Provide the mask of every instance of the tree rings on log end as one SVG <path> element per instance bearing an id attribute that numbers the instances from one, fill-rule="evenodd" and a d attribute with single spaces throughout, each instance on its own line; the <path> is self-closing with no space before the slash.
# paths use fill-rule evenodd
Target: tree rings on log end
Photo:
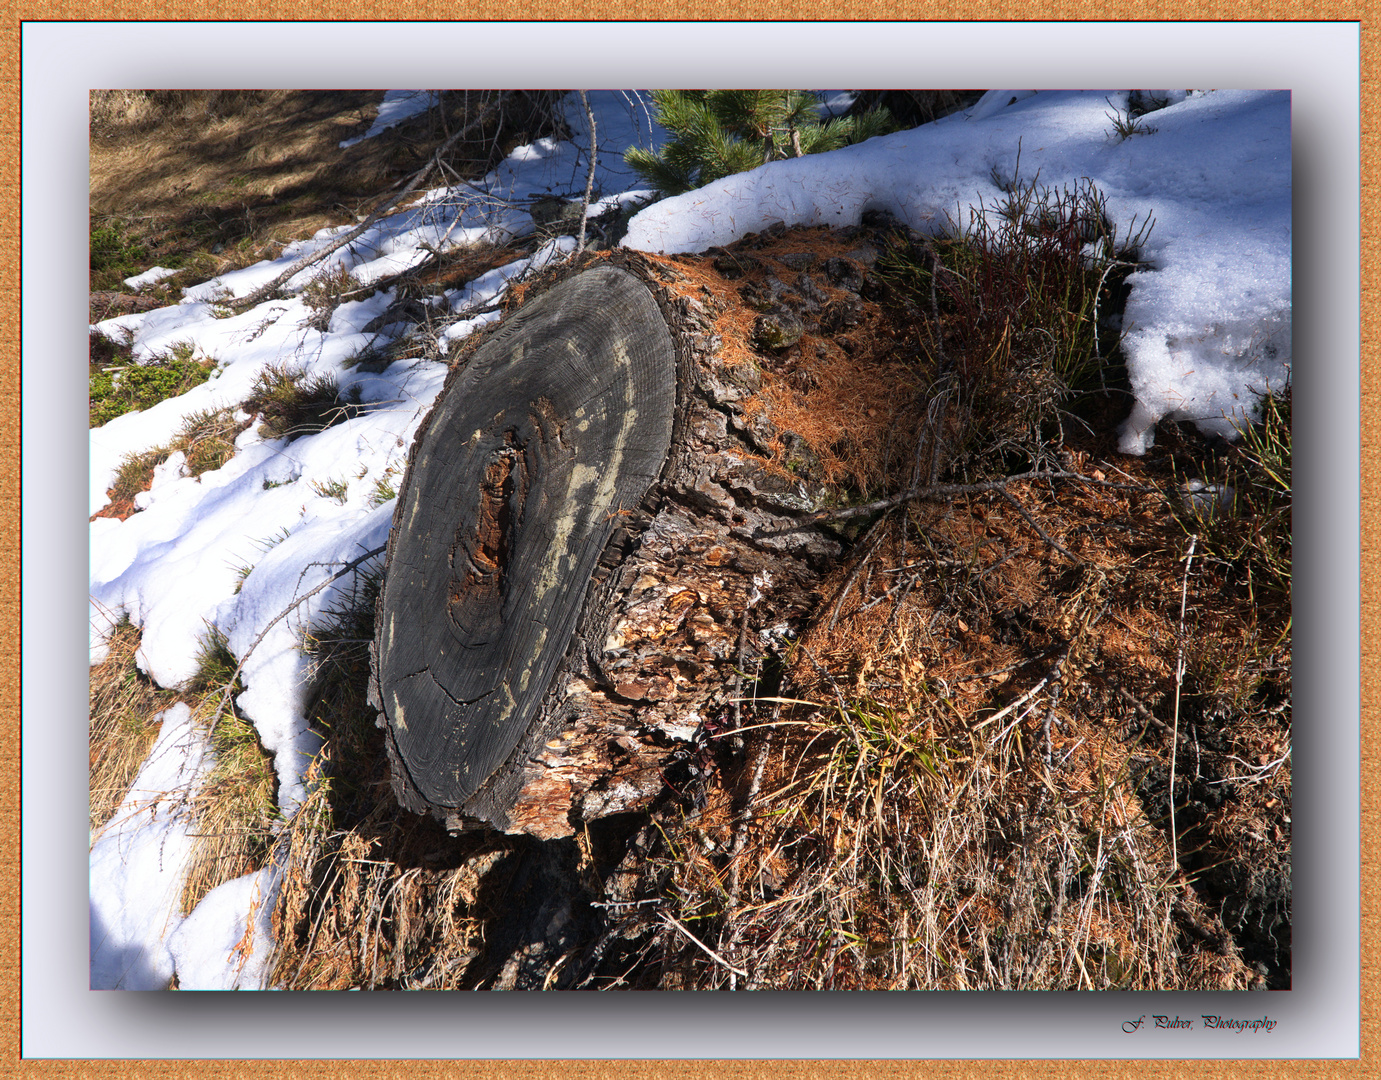
<path id="1" fill-rule="evenodd" d="M 500 775 L 534 722 L 572 644 L 599 560 L 626 513 L 638 507 L 661 472 L 671 446 L 677 391 L 675 348 L 667 323 L 647 286 L 625 270 L 605 266 L 571 276 L 511 315 L 451 379 L 419 432 L 396 508 L 376 618 L 373 695 L 387 733 L 395 793 L 404 807 L 453 821 L 467 815 L 495 774 Z"/>

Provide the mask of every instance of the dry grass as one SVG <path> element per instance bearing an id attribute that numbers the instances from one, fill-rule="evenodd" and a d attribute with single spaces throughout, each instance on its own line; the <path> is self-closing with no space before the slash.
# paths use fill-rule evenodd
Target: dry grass
<path id="1" fill-rule="evenodd" d="M 304 644 L 314 672 L 309 715 L 326 742 L 306 777 L 310 796 L 287 826 L 284 863 L 286 874 L 274 922 L 279 948 L 274 960 L 273 985 L 296 989 L 404 988 L 453 989 L 482 946 L 485 905 L 480 898 L 482 880 L 512 845 L 512 840 L 490 836 L 454 841 L 433 824 L 400 811 L 388 793 L 387 762 L 381 733 L 365 700 L 374 610 L 380 576 L 378 566 L 355 577 L 353 588 L 309 629 Z"/>
<path id="2" fill-rule="evenodd" d="M 1111 437 L 1126 387 L 1107 339 L 1096 344 L 1101 368 L 1077 333 L 1062 350 L 1040 348 L 1041 334 L 969 318 L 1001 291 L 1024 310 L 1017 280 L 976 273 L 971 251 L 902 238 L 856 304 L 820 269 L 828 258 L 852 261 L 861 239 L 826 230 L 774 230 L 716 253 L 667 259 L 715 311 L 723 367 L 756 372 L 757 393 L 743 404 L 768 467 L 816 481 L 840 504 L 893 493 L 930 479 L 1001 475 L 1038 462 L 1087 477 L 1087 481 L 1025 482 L 997 491 L 905 503 L 837 527 L 852 552 L 823 584 L 816 621 L 789 650 L 745 671 L 743 749 L 712 739 L 714 773 L 702 808 L 673 791 L 634 824 L 593 823 L 579 841 L 583 895 L 600 898 L 599 929 L 560 975 L 589 988 L 1220 989 L 1290 986 L 1290 675 L 1288 406 L 1228 451 L 1169 428 L 1144 460 L 1116 458 Z M 391 795 L 383 740 L 366 699 L 375 582 L 368 577 L 304 642 L 316 670 L 309 717 L 327 744 L 309 775 L 309 798 L 291 822 L 274 821 L 271 769 L 248 724 L 227 710 L 212 731 L 224 765 L 194 804 L 205 845 L 184 902 L 261 864 L 276 841 L 287 873 L 276 912 L 275 985 L 290 989 L 476 988 L 492 976 L 485 954 L 513 901 L 507 888 L 526 841 L 484 833 L 450 837 L 435 823 L 400 811 Z M 367 126 L 375 94 L 344 119 L 341 96 L 274 92 L 225 98 L 110 95 L 93 123 L 93 223 L 117 223 L 111 241 L 142 246 L 152 263 L 181 252 L 191 276 L 254 258 L 322 225 L 352 222 L 394 179 L 411 173 L 460 113 L 429 117 L 350 158 L 335 143 Z M 92 829 L 118 800 L 154 735 L 147 718 L 173 698 L 131 678 L 129 630 L 92 683 Z M 757 349 L 745 287 L 803 289 L 803 274 L 846 319 L 779 351 Z M 510 253 L 451 252 L 401 282 L 412 297 L 459 285 Z M 1234 515 L 1186 514 L 1175 490 L 1197 476 L 1243 492 Z M 1111 274 L 1065 309 L 1075 330 L 1118 292 Z M 514 121 L 470 150 L 471 166 L 539 128 Z M 193 698 L 210 724 L 225 669 Z M 323 318 L 349 281 L 320 282 Z M 961 279 L 995 282 L 977 297 L 954 291 Z M 313 428 L 341 405 L 323 392 Z"/>
<path id="3" fill-rule="evenodd" d="M 93 840 L 109 821 L 128 792 L 155 741 L 160 726 L 155 716 L 178 701 L 177 693 L 159 688 L 137 667 L 136 656 L 142 635 L 125 617 L 111 631 L 106 658 L 89 671 L 89 825 Z"/>
<path id="4" fill-rule="evenodd" d="M 287 365 L 269 363 L 257 376 L 250 395 L 242 405 L 245 410 L 260 417 L 258 433 L 266 439 L 286 438 L 290 440 L 320 431 L 351 418 L 358 413 L 358 396 L 348 400 L 341 397 L 337 378 L 331 372 L 312 375 Z"/>
<path id="5" fill-rule="evenodd" d="M 106 658 L 90 670 L 90 786 L 89 823 L 93 842 L 118 809 L 154 744 L 160 725 L 157 715 L 178 702 L 187 703 L 198 722 L 209 726 L 215 761 L 201 789 L 186 793 L 181 810 L 193 824 L 195 847 L 183 890 L 182 907 L 186 913 L 213 887 L 260 867 L 269 847 L 276 823 L 276 774 L 250 723 L 230 708 L 218 713 L 234 664 L 222 639 L 213 634 L 205 646 L 196 676 L 180 691 L 160 689 L 138 669 L 135 659 L 142 633 L 124 617 L 111 630 Z"/>
<path id="6" fill-rule="evenodd" d="M 1168 763 L 1168 750 L 1125 700 L 1161 702 L 1172 692 L 1178 597 L 1173 547 L 1159 551 L 1152 566 L 1128 567 L 1112 557 L 1077 570 L 1033 551 L 1022 520 L 1002 502 L 984 506 L 918 507 L 882 520 L 862 577 L 846 566 L 835 578 L 836 618 L 829 607 L 792 653 L 786 697 L 754 705 L 761 789 L 748 798 L 752 769 L 734 767 L 703 813 L 665 826 L 651 859 L 663 874 L 662 908 L 722 954 L 724 965 L 666 924 L 650 933 L 643 977 L 691 988 L 856 989 L 1244 989 L 1257 980 L 1187 873 L 1172 867 L 1164 823 L 1149 816 L 1142 798 L 1147 768 Z M 1110 496 L 1128 517 L 1158 509 L 1156 496 Z M 1061 510 L 1080 520 L 1106 495 L 1070 493 Z M 1150 532 L 1173 542 L 1175 525 L 1158 512 Z M 1020 643 L 1008 629 L 1012 612 L 1022 612 Z"/>
<path id="7" fill-rule="evenodd" d="M 277 777 L 272 757 L 264 750 L 252 723 L 236 711 L 232 697 L 244 689 L 235 678 L 236 662 L 221 634 L 211 631 L 203 644 L 196 672 L 186 687 L 196 720 L 208 730 L 215 759 L 199 791 L 190 794 L 186 810 L 193 822 L 194 844 L 182 891 L 182 910 L 187 913 L 214 887 L 259 869 L 270 850 L 280 819 L 277 808 Z"/>
<path id="8" fill-rule="evenodd" d="M 90 214 L 92 230 L 105 229 L 142 254 L 139 267 L 123 265 L 101 278 L 93 266 L 92 290 L 119 290 L 122 277 L 156 264 L 182 271 L 159 290 L 172 297 L 182 287 L 278 254 L 284 245 L 326 227 L 354 223 L 398 180 L 415 172 L 445 137 L 485 105 L 494 92 L 446 91 L 439 106 L 352 147 L 341 149 L 338 143 L 369 129 L 383 91 L 131 91 L 93 91 L 91 102 Z M 496 116 L 475 138 L 455 147 L 449 166 L 455 175 L 476 179 L 514 147 L 554 131 L 552 92 L 509 92 Z"/>
<path id="9" fill-rule="evenodd" d="M 91 517 L 111 517 L 122 520 L 139 511 L 135 498 L 151 488 L 155 470 L 177 453 L 184 453 L 183 475 L 195 477 L 220 468 L 234 456 L 236 439 L 247 425 L 236 420 L 233 412 L 227 408 L 196 411 L 185 418 L 177 434 L 169 443 L 141 452 L 130 452 L 121 462 L 112 485 L 106 492 L 110 502 Z"/>

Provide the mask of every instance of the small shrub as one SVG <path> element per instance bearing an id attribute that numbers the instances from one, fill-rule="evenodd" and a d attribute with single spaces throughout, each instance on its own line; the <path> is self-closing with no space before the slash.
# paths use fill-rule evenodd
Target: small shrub
<path id="1" fill-rule="evenodd" d="M 283 438 L 294 439 L 307 434 L 316 433 L 357 414 L 359 410 L 359 393 L 357 389 L 345 398 L 341 397 L 335 375 L 323 374 L 312 376 L 277 365 L 269 365 L 258 377 L 250 396 L 243 405 L 245 409 L 260 416 L 259 434 L 267 439 Z"/>
<path id="2" fill-rule="evenodd" d="M 268 552 L 290 536 L 290 530 L 284 526 L 279 532 L 256 542 L 255 546 L 259 548 L 261 554 Z M 234 591 L 236 595 L 240 592 L 244 582 L 253 571 L 254 567 L 252 562 L 232 567 L 236 570 L 237 580 Z"/>
<path id="3" fill-rule="evenodd" d="M 235 674 L 238 663 L 229 649 L 225 635 L 213 627 L 199 646 L 194 672 L 186 684 L 187 692 L 202 695 L 227 687 Z"/>
<path id="4" fill-rule="evenodd" d="M 311 280 L 301 294 L 303 300 L 312 313 L 307 323 L 313 328 L 326 333 L 329 328 L 332 314 L 347 294 L 359 288 L 359 284 L 343 265 L 337 264 L 331 268 L 324 270 Z"/>
<path id="5" fill-rule="evenodd" d="M 391 469 L 375 481 L 369 500 L 371 507 L 375 508 L 397 497 L 397 493 Z"/>
<path id="6" fill-rule="evenodd" d="M 186 454 L 186 474 L 195 477 L 222 467 L 235 453 L 235 439 L 243 428 L 228 409 L 198 411 L 185 419 L 175 446 Z"/>
<path id="7" fill-rule="evenodd" d="M 1232 566 L 1256 604 L 1268 599 L 1257 591 L 1262 586 L 1284 604 L 1284 617 L 1288 620 L 1292 578 L 1292 487 L 1291 390 L 1288 386 L 1280 396 L 1266 395 L 1261 400 L 1258 419 L 1240 424 L 1241 440 L 1231 448 L 1220 471 L 1223 481 L 1215 486 L 1226 498 L 1200 501 L 1187 500 L 1180 510 L 1181 527 L 1200 536 L 1206 554 Z"/>
<path id="8" fill-rule="evenodd" d="M 657 120 L 672 134 L 670 140 L 657 152 L 634 147 L 625 152 L 625 161 L 664 195 L 678 194 L 732 174 L 750 170 L 768 162 L 836 149 L 895 129 L 891 116 L 883 109 L 821 122 L 817 114 L 818 97 L 803 90 L 664 90 L 653 92 Z"/>
<path id="9" fill-rule="evenodd" d="M 1029 460 L 1038 454 L 1048 426 L 1059 425 L 1062 407 L 1072 395 L 1102 388 L 1105 367 L 1116 346 L 1115 335 L 1100 335 L 1101 305 L 1134 265 L 1151 226 L 1149 221 L 1121 236 L 1108 219 L 1103 194 L 1089 182 L 1059 189 L 1010 181 L 1000 201 L 971 208 L 967 231 L 957 227 L 933 242 L 899 238 L 878 262 L 877 272 L 915 322 L 918 346 L 930 370 L 925 381 L 934 388 L 931 437 L 943 464 L 1000 459 L 1014 452 Z"/>
<path id="10" fill-rule="evenodd" d="M 1125 112 L 1108 102 L 1113 109 L 1113 113 L 1105 113 L 1113 124 L 1112 134 L 1119 143 L 1133 136 L 1154 134 L 1158 129 L 1147 125 L 1142 117 L 1144 113 L 1153 110 L 1144 108 L 1138 112 L 1130 106 Z"/>
<path id="11" fill-rule="evenodd" d="M 134 503 L 135 496 L 150 488 L 156 468 L 169 460 L 174 453 L 181 452 L 186 456 L 183 466 L 186 475 L 196 477 L 222 467 L 235 453 L 235 440 L 246 425 L 236 421 L 232 413 L 226 409 L 196 411 L 185 418 L 177 436 L 169 443 L 143 452 L 126 454 L 107 493 L 110 502 L 97 516 L 113 516 L 122 520 L 139 509 Z"/>
<path id="12" fill-rule="evenodd" d="M 155 469 L 169 459 L 175 450 L 173 446 L 163 446 L 140 453 L 129 453 L 123 458 L 111 487 L 106 491 L 110 502 L 102 513 L 106 516 L 111 516 L 123 519 L 136 511 L 134 500 L 136 496 L 150 487 Z"/>

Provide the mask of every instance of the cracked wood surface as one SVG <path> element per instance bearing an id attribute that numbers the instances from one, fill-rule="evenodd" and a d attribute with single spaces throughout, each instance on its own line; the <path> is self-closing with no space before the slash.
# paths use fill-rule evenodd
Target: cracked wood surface
<path id="1" fill-rule="evenodd" d="M 596 564 L 625 512 L 637 507 L 660 472 L 670 447 L 676 398 L 675 355 L 670 333 L 649 290 L 629 272 L 603 266 L 569 278 L 511 316 L 448 384 L 418 438 L 390 538 L 388 566 L 379 602 L 375 691 L 387 724 L 396 791 L 402 804 L 418 811 L 460 811 L 503 764 L 526 733 L 573 638 Z"/>

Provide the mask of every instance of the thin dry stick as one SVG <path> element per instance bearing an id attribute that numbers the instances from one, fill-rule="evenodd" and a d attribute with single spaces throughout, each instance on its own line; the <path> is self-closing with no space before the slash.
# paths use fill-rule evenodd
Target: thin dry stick
<path id="1" fill-rule="evenodd" d="M 1081 560 L 1052 537 L 1038 524 L 1034 518 L 1007 489 L 1003 487 L 998 489 L 999 493 L 1006 498 L 1035 532 L 1050 545 L 1067 557 L 1077 565 L 1083 565 Z"/>
<path id="2" fill-rule="evenodd" d="M 582 210 L 580 219 L 576 251 L 577 255 L 584 251 L 586 242 L 586 220 L 593 189 L 597 162 L 596 149 L 596 121 L 588 100 L 586 91 L 580 90 L 578 94 L 584 109 L 589 126 L 590 140 L 589 154 L 590 158 L 586 186 L 582 203 Z"/>
<path id="3" fill-rule="evenodd" d="M 865 551 L 863 556 L 854 566 L 840 591 L 833 608 L 827 627 L 828 632 L 833 630 L 845 599 L 854 584 L 871 558 L 884 535 L 878 531 L 883 519 L 880 518 L 870 529 L 864 539 Z"/>
<path id="4" fill-rule="evenodd" d="M 749 827 L 754 817 L 752 806 L 759 793 L 765 765 L 770 751 L 772 736 L 770 730 L 757 748 L 752 778 L 744 802 L 744 810 L 735 830 L 733 845 L 730 853 L 729 898 L 729 909 L 732 914 L 739 905 L 740 871 L 740 857 L 744 847 Z M 741 927 L 736 921 L 730 935 L 727 951 L 732 951 L 737 943 Z M 737 990 L 737 974 L 731 971 L 729 989 Z M 777 704 L 774 709 L 773 720 L 779 715 L 781 706 Z"/>
<path id="5" fill-rule="evenodd" d="M 1003 718 L 1028 702 L 1033 698 L 1054 678 L 1058 678 L 1060 670 L 1069 652 L 1069 645 L 1061 651 L 1055 664 L 1039 682 L 1030 690 L 1015 701 L 995 714 L 974 725 L 973 730 L 979 730 Z M 1003 734 L 1008 730 L 1004 729 Z"/>
<path id="6" fill-rule="evenodd" d="M 726 960 L 703 942 L 678 920 L 666 913 L 660 913 L 660 917 L 668 924 L 676 928 L 717 963 L 733 974 L 744 978 L 748 978 L 748 972 L 734 967 Z"/>
<path id="7" fill-rule="evenodd" d="M 384 552 L 388 545 L 382 545 L 371 550 L 348 563 L 338 571 L 298 598 L 266 624 L 242 657 L 222 690 L 220 703 L 210 722 L 213 729 L 224 712 L 235 684 L 246 662 L 267 635 L 269 630 L 307 600 L 372 558 Z"/>
<path id="8" fill-rule="evenodd" d="M 1159 493 L 1160 489 L 1150 485 L 1119 483 L 1087 476 L 1077 472 L 1061 470 L 1035 469 L 994 480 L 969 484 L 934 484 L 910 488 L 887 498 L 853 506 L 804 514 L 793 525 L 776 529 L 759 528 L 756 535 L 771 536 L 801 530 L 819 522 L 844 520 L 877 512 L 914 500 L 923 500 L 984 493 L 1004 489 L 1011 484 L 1026 480 L 1074 480 L 1091 485 L 1147 493 Z"/>
<path id="9" fill-rule="evenodd" d="M 1175 785 L 1179 718 L 1182 682 L 1184 667 L 1185 619 L 1187 599 L 1187 584 L 1197 541 L 1197 533 L 1191 536 L 1183 580 L 1179 632 L 1179 641 L 1176 671 L 1176 681 L 1169 778 L 1169 809 L 1172 855 L 1171 874 L 1178 868 L 1177 833 L 1175 822 Z"/>

